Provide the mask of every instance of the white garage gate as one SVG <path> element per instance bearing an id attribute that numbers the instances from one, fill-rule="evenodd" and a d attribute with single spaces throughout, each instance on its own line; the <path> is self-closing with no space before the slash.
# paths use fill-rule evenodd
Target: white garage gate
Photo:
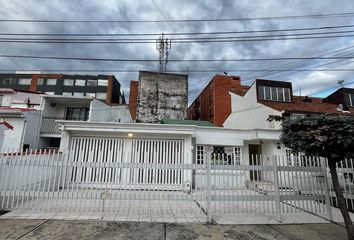
<path id="1" fill-rule="evenodd" d="M 70 146 L 69 157 L 69 161 L 75 163 L 71 170 L 71 183 L 84 185 L 93 184 L 95 188 L 132 189 L 169 189 L 178 190 L 183 188 L 183 184 L 184 144 L 184 140 L 175 140 L 114 138 L 82 137 L 73 137 Z"/>

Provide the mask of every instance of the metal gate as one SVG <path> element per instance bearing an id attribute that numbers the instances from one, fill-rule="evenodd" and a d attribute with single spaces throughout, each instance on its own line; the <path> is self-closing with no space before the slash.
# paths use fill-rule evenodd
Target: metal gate
<path id="1" fill-rule="evenodd" d="M 125 189 L 149 189 L 182 190 L 184 181 L 183 179 L 184 175 L 182 174 L 184 161 L 184 144 L 183 140 L 167 140 L 145 139 L 102 138 L 82 137 L 74 137 L 71 143 L 69 155 L 69 160 L 75 164 L 71 171 L 71 182 L 83 186 L 88 184 L 92 185 L 96 188 Z M 175 167 L 172 169 L 167 169 L 169 165 Z"/>

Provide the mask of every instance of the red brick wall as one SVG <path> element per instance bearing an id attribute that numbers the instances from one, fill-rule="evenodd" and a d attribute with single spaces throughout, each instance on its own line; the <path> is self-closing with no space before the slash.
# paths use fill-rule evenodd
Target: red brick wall
<path id="1" fill-rule="evenodd" d="M 188 109 L 188 118 L 194 120 L 199 120 L 195 113 L 197 99 L 200 98 L 200 120 L 203 120 L 211 122 L 217 126 L 222 127 L 224 122 L 231 112 L 231 97 L 229 93 L 232 90 L 237 91 L 241 91 L 241 87 L 240 78 L 237 76 L 215 75 L 213 78 L 197 98 Z"/>
<path id="2" fill-rule="evenodd" d="M 129 109 L 133 120 L 135 120 L 136 119 L 137 109 L 138 91 L 138 87 L 139 83 L 138 81 L 131 81 L 130 84 L 129 105 Z"/>

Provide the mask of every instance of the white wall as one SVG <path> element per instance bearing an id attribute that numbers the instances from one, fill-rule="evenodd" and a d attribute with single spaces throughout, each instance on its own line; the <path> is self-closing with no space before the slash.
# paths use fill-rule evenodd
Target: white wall
<path id="1" fill-rule="evenodd" d="M 65 106 L 59 103 L 55 103 L 55 105 L 53 101 L 53 105 L 51 105 L 51 101 L 49 99 L 45 98 L 43 98 L 42 107 L 42 116 L 45 117 L 52 117 L 63 118 L 65 114 Z"/>
<path id="2" fill-rule="evenodd" d="M 10 93 L 6 93 L 0 94 L 4 96 L 3 97 L 2 101 L 0 104 L 2 106 L 17 108 L 27 108 L 27 103 L 26 105 L 27 99 L 30 99 L 30 103 L 32 104 L 36 104 L 35 108 L 38 109 L 41 100 L 41 96 L 38 94 L 23 92 L 18 92 L 12 93 L 8 92 Z"/>
<path id="3" fill-rule="evenodd" d="M 4 134 L 7 129 L 7 128 L 2 125 L 0 125 L 0 149 L 2 149 L 4 137 Z"/>
<path id="4" fill-rule="evenodd" d="M 269 115 L 276 115 L 281 116 L 280 112 L 266 106 L 257 102 L 256 90 L 256 86 L 257 85 L 253 84 L 246 94 L 242 96 L 232 93 L 231 93 L 231 100 L 232 112 L 229 116 L 224 123 L 224 127 L 230 128 L 245 129 L 280 129 L 280 123 L 275 121 L 271 122 L 267 121 Z"/>
<path id="5" fill-rule="evenodd" d="M 4 121 L 6 121 L 14 127 L 13 130 L 6 130 L 4 135 L 4 139 L 2 149 L 2 151 L 5 151 L 9 149 L 16 151 L 22 151 L 22 140 L 24 136 L 23 136 L 26 124 L 25 118 L 5 117 L 4 116 Z"/>
<path id="6" fill-rule="evenodd" d="M 40 126 L 40 122 L 41 118 L 40 113 L 39 111 L 31 111 L 29 112 L 25 112 L 24 115 L 26 119 L 27 123 L 27 125 L 25 131 L 24 139 L 23 144 L 29 144 L 30 149 L 34 149 L 38 147 L 39 132 Z"/>
<path id="7" fill-rule="evenodd" d="M 90 114 L 89 121 L 98 122 L 115 122 L 128 123 L 132 123 L 133 121 L 129 110 L 128 105 L 120 105 L 114 106 L 108 105 L 96 99 L 93 99 L 90 106 Z"/>

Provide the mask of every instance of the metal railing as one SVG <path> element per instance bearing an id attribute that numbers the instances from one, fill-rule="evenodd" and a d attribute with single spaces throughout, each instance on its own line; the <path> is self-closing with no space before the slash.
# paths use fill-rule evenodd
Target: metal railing
<path id="1" fill-rule="evenodd" d="M 324 159 L 303 157 L 295 164 L 290 164 L 284 155 L 269 157 L 257 155 L 250 157 L 247 163 L 236 164 L 232 161 L 224 160 L 225 155 L 205 154 L 203 162 L 188 162 L 183 156 L 183 140 L 134 140 L 129 143 L 122 139 L 77 139 L 73 141 L 70 151 L 61 153 L 50 150 L 28 151 L 22 154 L 9 152 L 0 155 L 0 209 L 79 213 L 94 212 L 102 215 L 124 213 L 129 209 L 137 214 L 155 214 L 177 216 L 198 215 L 200 221 L 211 221 L 219 216 L 228 215 L 253 214 L 264 215 L 280 221 L 287 215 L 296 213 L 303 214 L 310 212 L 331 220 L 331 204 L 333 200 L 330 189 L 328 173 Z M 352 172 L 353 168 L 339 168 L 339 172 Z M 344 193 L 351 195 L 351 190 Z"/>
<path id="2" fill-rule="evenodd" d="M 57 122 L 55 121 L 57 120 L 61 120 L 64 118 L 54 117 L 42 117 L 40 129 L 40 133 L 43 134 L 54 134 L 56 135 L 61 134 L 61 131 Z"/>

